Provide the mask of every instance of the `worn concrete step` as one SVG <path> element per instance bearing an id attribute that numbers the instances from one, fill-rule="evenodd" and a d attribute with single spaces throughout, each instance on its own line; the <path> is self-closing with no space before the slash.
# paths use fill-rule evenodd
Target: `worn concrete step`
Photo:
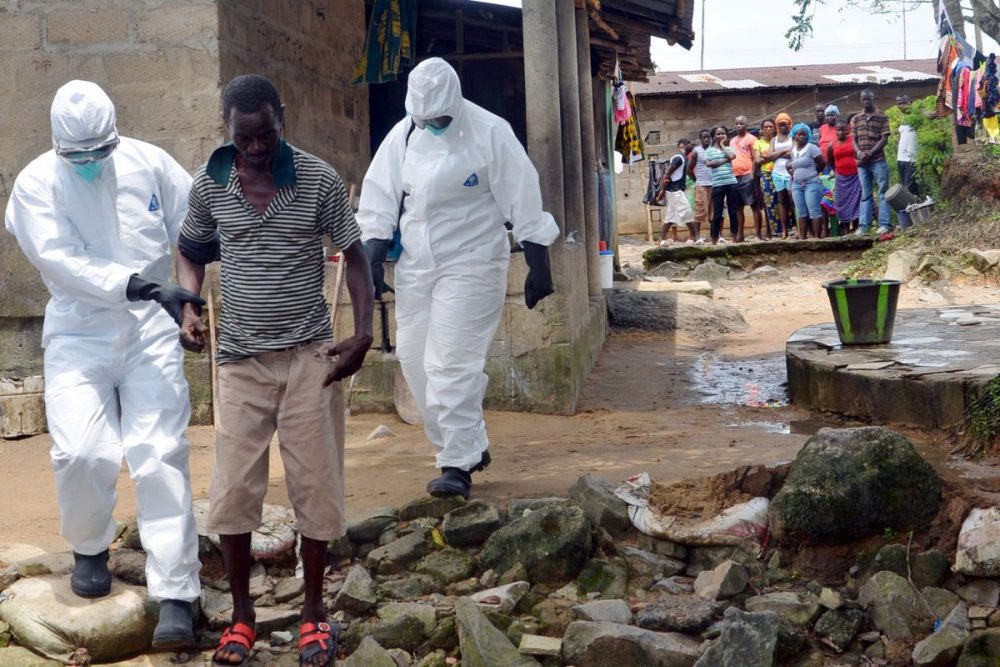
<path id="1" fill-rule="evenodd" d="M 713 296 L 713 289 L 710 283 L 706 281 L 660 282 L 662 281 L 643 281 L 638 283 L 636 288 L 638 291 L 683 293 L 704 295 L 709 297 Z"/>

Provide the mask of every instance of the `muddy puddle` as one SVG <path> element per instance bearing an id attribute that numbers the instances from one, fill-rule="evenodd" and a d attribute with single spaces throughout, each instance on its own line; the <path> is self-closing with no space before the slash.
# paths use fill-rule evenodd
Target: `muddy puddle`
<path id="1" fill-rule="evenodd" d="M 688 379 L 693 393 L 698 396 L 698 404 L 730 404 L 759 408 L 774 408 L 788 405 L 785 355 L 781 353 L 749 358 L 728 359 L 714 352 L 701 352 L 691 361 L 688 370 Z"/>

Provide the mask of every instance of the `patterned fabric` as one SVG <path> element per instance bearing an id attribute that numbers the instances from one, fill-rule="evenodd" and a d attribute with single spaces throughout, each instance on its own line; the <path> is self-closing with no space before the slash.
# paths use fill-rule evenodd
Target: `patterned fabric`
<path id="1" fill-rule="evenodd" d="M 622 156 L 622 164 L 629 165 L 644 160 L 644 147 L 634 109 L 631 92 L 627 92 L 626 96 L 631 105 L 632 112 L 627 121 L 619 126 L 616 138 L 615 148 Z"/>
<path id="2" fill-rule="evenodd" d="M 890 126 L 888 116 L 876 109 L 870 114 L 862 112 L 855 115 L 851 122 L 852 131 L 859 151 L 870 151 L 882 137 L 888 137 L 890 133 Z M 871 154 L 870 161 L 884 160 L 884 150 Z"/>
<path id="3" fill-rule="evenodd" d="M 417 22 L 417 0 L 375 0 L 370 19 L 364 47 L 360 60 L 356 66 L 352 83 L 380 83 L 394 81 L 402 70 L 413 66 L 415 61 L 415 33 Z"/>
<path id="4" fill-rule="evenodd" d="M 767 171 L 762 171 L 760 178 L 763 206 L 763 210 L 768 227 L 774 232 L 781 233 L 781 227 L 779 213 L 779 205 L 777 191 L 774 184 L 771 173 Z"/>
<path id="5" fill-rule="evenodd" d="M 712 181 L 713 189 L 724 185 L 735 184 L 737 180 L 733 173 L 732 164 L 728 161 L 712 168 Z M 720 149 L 713 145 L 706 152 L 705 158 L 710 161 L 724 160 L 727 155 L 732 155 L 733 151 L 727 148 Z M 713 207 L 715 202 L 713 198 Z M 723 150 L 727 151 L 724 154 Z"/>
<path id="6" fill-rule="evenodd" d="M 695 147 L 694 151 L 697 155 L 697 161 L 695 164 L 694 172 L 697 186 L 706 186 L 710 187 L 712 183 L 712 169 L 705 164 L 707 149 L 700 145 Z"/>
<path id="7" fill-rule="evenodd" d="M 859 211 L 861 195 L 861 184 L 859 176 L 855 174 L 847 176 L 837 175 L 835 179 L 834 199 L 839 220 L 845 222 L 857 219 L 859 215 Z"/>

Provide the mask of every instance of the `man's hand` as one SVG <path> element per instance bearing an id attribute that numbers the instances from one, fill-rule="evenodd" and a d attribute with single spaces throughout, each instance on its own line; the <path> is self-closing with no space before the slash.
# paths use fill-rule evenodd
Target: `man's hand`
<path id="1" fill-rule="evenodd" d="M 340 341 L 324 350 L 326 356 L 336 358 L 332 370 L 328 373 L 323 382 L 323 387 L 327 387 L 335 381 L 339 381 L 356 373 L 363 365 L 366 353 L 370 349 L 373 339 L 371 335 L 356 335 Z"/>
<path id="2" fill-rule="evenodd" d="M 866 164 L 870 158 L 870 154 L 866 151 L 860 151 L 858 155 L 858 160 L 857 160 L 859 164 Z"/>
<path id="3" fill-rule="evenodd" d="M 194 307 L 189 304 L 185 304 L 182 313 L 179 336 L 182 347 L 186 350 L 199 353 L 204 351 L 209 330 Z"/>

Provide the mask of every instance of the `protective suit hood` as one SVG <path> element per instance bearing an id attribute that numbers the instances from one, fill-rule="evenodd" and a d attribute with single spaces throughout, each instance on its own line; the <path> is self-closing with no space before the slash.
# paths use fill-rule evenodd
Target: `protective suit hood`
<path id="1" fill-rule="evenodd" d="M 444 116 L 451 116 L 455 125 L 461 120 L 464 101 L 461 91 L 461 84 L 457 73 L 447 62 L 440 58 L 430 58 L 417 65 L 409 75 L 405 103 L 406 111 L 416 120 L 426 120 Z"/>
<path id="2" fill-rule="evenodd" d="M 73 80 L 60 87 L 56 93 L 52 103 L 50 114 L 53 144 L 55 148 L 77 148 L 84 149 L 105 144 L 117 137 L 116 124 L 116 111 L 113 103 L 106 93 L 95 83 L 79 80 Z"/>

